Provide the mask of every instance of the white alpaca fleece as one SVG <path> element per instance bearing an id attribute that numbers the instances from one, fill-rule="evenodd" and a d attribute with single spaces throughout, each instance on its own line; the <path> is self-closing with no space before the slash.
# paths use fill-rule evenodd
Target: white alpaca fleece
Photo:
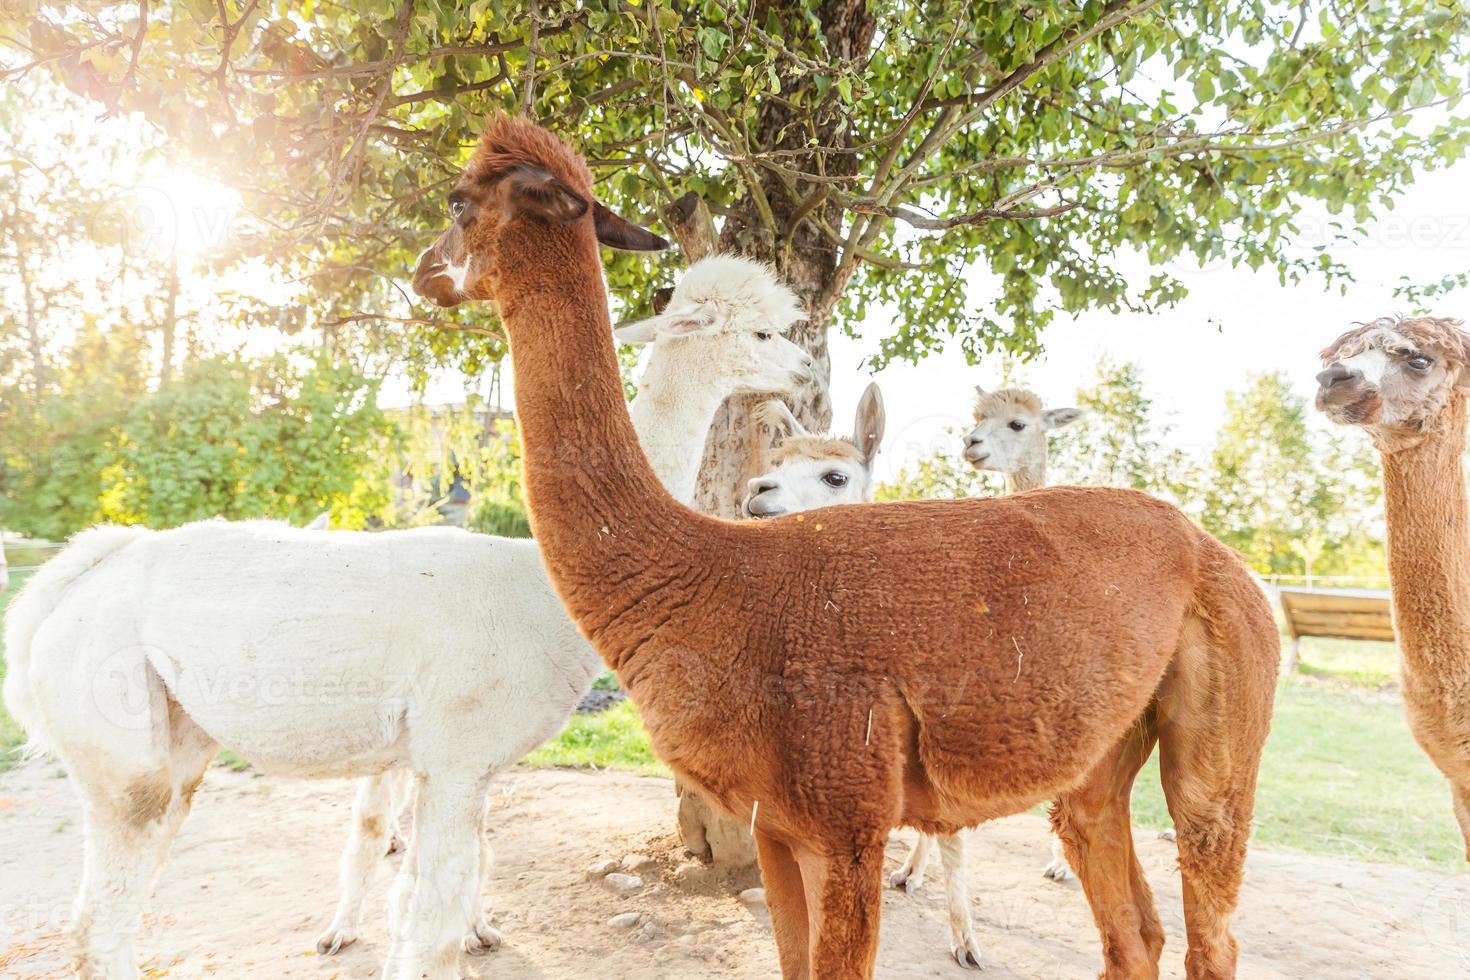
<path id="1" fill-rule="evenodd" d="M 37 663 L 33 653 L 33 642 L 39 629 L 77 581 L 145 533 L 140 528 L 101 526 L 77 533 L 65 548 L 36 572 L 12 601 L 5 615 L 5 645 L 6 673 L 2 698 L 8 712 L 28 735 L 27 755 L 50 751 L 31 688 L 30 675 L 52 672 L 53 664 Z"/>
<path id="2" fill-rule="evenodd" d="M 746 330 L 770 330 L 781 333 L 806 316 L 794 293 L 778 280 L 770 268 L 756 261 L 737 255 L 711 255 L 690 266 L 675 287 L 666 312 L 692 307 L 705 309 L 734 328 Z"/>
<path id="3" fill-rule="evenodd" d="M 305 531 L 270 522 L 208 521 L 165 532 L 103 527 L 80 535 L 15 599 L 7 626 L 7 705 L 29 730 L 47 737 L 66 761 L 93 746 L 116 744 L 143 730 L 167 731 L 171 721 L 143 696 L 155 681 L 208 738 L 243 755 L 264 772 L 313 777 L 369 775 L 403 764 L 417 771 L 486 771 L 512 762 L 554 733 L 599 670 L 599 662 L 566 616 L 547 580 L 535 542 L 495 538 L 445 528 L 379 533 Z"/>
<path id="4" fill-rule="evenodd" d="M 268 773 L 312 777 L 366 776 L 364 789 L 389 787 L 386 771 L 406 767 L 418 774 L 413 865 L 405 861 L 393 893 L 386 980 L 453 977 L 459 949 L 499 942 L 480 905 L 488 859 L 477 835 L 490 775 L 556 733 L 602 666 L 567 615 L 549 583 L 535 542 L 490 537 L 447 528 L 371 533 L 295 529 L 278 523 L 210 521 L 163 532 L 104 527 L 81 534 L 26 585 L 8 615 L 6 704 L 30 735 L 60 756 L 84 802 L 87 844 L 73 936 L 79 975 L 129 980 L 138 977 L 133 944 L 139 912 L 207 764 L 221 745 Z M 356 834 L 344 866 L 364 878 L 383 853 L 382 838 Z M 337 947 L 355 938 L 362 893 L 343 894 L 351 921 L 332 933 Z M 355 810 L 363 825 L 387 827 L 387 799 Z"/>

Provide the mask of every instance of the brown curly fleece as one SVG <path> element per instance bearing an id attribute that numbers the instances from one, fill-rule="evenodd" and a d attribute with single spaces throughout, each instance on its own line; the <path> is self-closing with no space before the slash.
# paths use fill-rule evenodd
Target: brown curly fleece
<path id="1" fill-rule="evenodd" d="M 1192 979 L 1233 977 L 1237 946 L 1229 930 L 1249 834 L 1257 768 L 1271 713 L 1280 644 L 1268 605 L 1237 557 L 1167 504 L 1133 491 L 1055 488 L 1006 498 L 845 506 L 767 522 L 726 522 L 682 508 L 664 493 L 636 443 L 619 382 L 597 243 L 641 244 L 628 227 L 593 203 L 587 167 L 577 155 L 528 121 L 496 118 L 455 192 L 472 203 L 419 264 L 414 287 L 440 303 L 495 299 L 510 337 L 531 519 L 550 574 L 569 610 L 635 701 L 658 753 L 683 778 L 754 827 L 785 978 L 871 978 L 877 943 L 884 844 L 896 825 L 948 833 L 1055 798 L 1053 817 L 1102 931 L 1107 978 L 1155 978 L 1164 935 L 1131 843 L 1128 802 L 1134 775 L 1159 741 L 1164 785 L 1178 834 Z M 461 289 L 440 271 L 463 260 L 470 272 Z"/>

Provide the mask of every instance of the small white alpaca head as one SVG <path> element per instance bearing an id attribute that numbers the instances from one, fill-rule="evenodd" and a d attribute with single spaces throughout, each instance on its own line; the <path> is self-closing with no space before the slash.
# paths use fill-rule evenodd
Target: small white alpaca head
<path id="1" fill-rule="evenodd" d="M 792 325 L 806 316 L 795 296 L 766 266 L 740 256 L 714 255 L 698 261 L 682 275 L 665 309 L 654 317 L 617 327 L 615 337 L 624 344 L 655 344 L 655 351 L 680 362 L 689 377 L 729 393 L 788 394 L 813 380 L 816 372 L 810 355 L 783 335 Z"/>
<path id="2" fill-rule="evenodd" d="M 1044 469 L 1046 460 L 1046 440 L 1048 432 L 1076 421 L 1084 412 L 1077 408 L 1044 409 L 1039 397 L 1025 388 L 1009 387 L 989 392 L 976 385 L 977 396 L 974 409 L 975 426 L 964 436 L 963 458 L 975 469 L 1014 474 Z"/>
<path id="3" fill-rule="evenodd" d="M 873 487 L 873 466 L 883 435 L 885 416 L 880 390 L 875 382 L 866 388 L 857 408 L 853 437 L 813 436 L 798 422 L 783 402 L 770 401 L 757 408 L 756 420 L 772 426 L 781 437 L 773 453 L 771 471 L 750 481 L 742 508 L 746 517 L 769 518 L 838 504 L 859 503 L 870 501 Z"/>

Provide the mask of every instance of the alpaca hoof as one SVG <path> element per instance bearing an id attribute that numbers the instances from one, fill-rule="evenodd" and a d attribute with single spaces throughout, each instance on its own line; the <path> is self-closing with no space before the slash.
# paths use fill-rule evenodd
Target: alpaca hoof
<path id="1" fill-rule="evenodd" d="M 498 930 L 482 919 L 471 932 L 464 937 L 463 944 L 464 952 L 472 956 L 479 956 L 497 950 L 502 942 L 502 937 Z"/>
<path id="2" fill-rule="evenodd" d="M 316 943 L 316 950 L 323 955 L 334 955 L 353 944 L 356 940 L 355 934 L 350 930 L 333 926 L 323 933 Z"/>
<path id="3" fill-rule="evenodd" d="M 962 944 L 952 944 L 952 956 L 960 967 L 969 970 L 981 970 L 981 956 L 978 944 L 971 936 Z"/>
<path id="4" fill-rule="evenodd" d="M 1057 859 L 1048 863 L 1043 870 L 1043 877 L 1058 883 L 1066 883 L 1076 879 L 1067 862 L 1063 859 Z"/>
<path id="5" fill-rule="evenodd" d="M 889 880 L 892 888 L 905 891 L 905 893 L 911 895 L 918 891 L 922 885 L 922 879 L 906 870 L 901 869 L 892 873 Z"/>

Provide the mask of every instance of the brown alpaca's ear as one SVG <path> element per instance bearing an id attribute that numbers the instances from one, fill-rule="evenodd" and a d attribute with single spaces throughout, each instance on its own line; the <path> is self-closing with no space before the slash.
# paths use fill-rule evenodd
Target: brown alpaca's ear
<path id="1" fill-rule="evenodd" d="M 506 186 L 506 200 L 513 213 L 528 212 L 550 223 L 564 223 L 579 218 L 588 211 L 588 203 L 584 198 L 549 171 L 539 167 L 522 164 L 511 169 L 504 178 Z"/>
<path id="2" fill-rule="evenodd" d="M 598 241 L 606 246 L 625 251 L 655 251 L 669 249 L 669 241 L 617 215 L 599 202 L 593 202 L 593 212 Z"/>

